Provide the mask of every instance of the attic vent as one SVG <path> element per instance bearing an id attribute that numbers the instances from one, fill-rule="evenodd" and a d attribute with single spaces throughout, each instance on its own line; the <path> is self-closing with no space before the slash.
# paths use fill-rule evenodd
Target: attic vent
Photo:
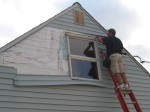
<path id="1" fill-rule="evenodd" d="M 80 25 L 84 25 L 84 13 L 80 11 L 75 11 L 75 23 L 79 24 Z"/>

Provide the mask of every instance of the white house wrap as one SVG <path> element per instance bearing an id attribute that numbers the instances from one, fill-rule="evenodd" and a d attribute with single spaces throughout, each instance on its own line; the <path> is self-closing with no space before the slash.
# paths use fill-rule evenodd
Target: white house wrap
<path id="1" fill-rule="evenodd" d="M 68 73 L 68 62 L 65 58 L 67 57 L 64 55 L 63 56 L 62 50 L 66 50 L 68 49 L 64 46 L 65 38 L 65 34 L 63 30 L 60 30 L 49 27 L 45 27 L 33 34 L 27 38 L 23 41 L 17 44 L 13 47 L 9 49 L 4 53 L 1 53 L 0 63 L 3 65 L 7 65 L 8 66 L 10 65 L 17 68 L 18 73 L 23 74 L 33 74 L 54 75 L 67 75 Z"/>

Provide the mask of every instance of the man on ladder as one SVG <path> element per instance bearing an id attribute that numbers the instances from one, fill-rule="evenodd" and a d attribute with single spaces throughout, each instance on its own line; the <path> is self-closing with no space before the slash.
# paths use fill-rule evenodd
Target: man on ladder
<path id="1" fill-rule="evenodd" d="M 113 75 L 115 76 L 121 90 L 129 90 L 130 88 L 129 84 L 128 86 L 128 81 L 125 73 L 124 64 L 122 55 L 123 45 L 120 39 L 115 36 L 116 32 L 115 29 L 111 29 L 113 28 L 109 29 L 107 33 L 107 37 L 105 37 L 97 36 L 97 40 L 101 43 L 104 43 L 102 44 L 106 45 L 107 53 L 107 55 L 111 61 L 110 65 L 110 69 L 111 69 Z"/>

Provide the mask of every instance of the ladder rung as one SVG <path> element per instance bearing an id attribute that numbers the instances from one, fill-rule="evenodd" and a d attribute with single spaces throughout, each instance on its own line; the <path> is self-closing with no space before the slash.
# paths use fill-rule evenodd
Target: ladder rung
<path id="1" fill-rule="evenodd" d="M 124 90 L 120 90 L 123 91 L 132 91 L 130 90 L 122 89 Z"/>
<path id="2" fill-rule="evenodd" d="M 131 89 L 124 89 L 121 91 L 131 91 Z"/>
<path id="3" fill-rule="evenodd" d="M 130 94 L 132 92 L 128 91 L 122 91 L 123 94 Z"/>
<path id="4" fill-rule="evenodd" d="M 137 102 L 127 102 L 127 104 L 135 104 Z"/>

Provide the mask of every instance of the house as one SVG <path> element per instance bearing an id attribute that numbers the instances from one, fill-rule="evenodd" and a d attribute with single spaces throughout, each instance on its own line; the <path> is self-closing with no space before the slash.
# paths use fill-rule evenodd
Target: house
<path id="1" fill-rule="evenodd" d="M 98 23 L 79 3 L 74 3 L 72 6 L 61 12 L 52 18 L 43 23 L 17 38 L 0 49 L 0 112 L 122 112 L 122 109 L 117 98 L 115 93 L 113 89 L 113 84 L 111 78 L 108 73 L 107 69 L 102 66 L 101 50 L 106 48 L 102 44 L 98 44 L 95 40 L 95 35 L 106 35 L 106 29 Z M 124 56 L 126 70 L 128 79 L 137 98 L 143 111 L 144 112 L 150 112 L 150 81 L 149 74 L 144 67 L 137 62 L 127 50 L 123 50 L 128 54 Z M 95 76 L 91 75 L 92 70 L 92 66 L 90 65 L 94 65 L 95 72 Z M 131 112 L 135 112 L 133 105 L 129 105 Z M 87 51 L 95 53 L 89 57 Z M 95 48 L 88 48 L 89 45 Z M 129 99 L 127 96 L 127 100 Z"/>

